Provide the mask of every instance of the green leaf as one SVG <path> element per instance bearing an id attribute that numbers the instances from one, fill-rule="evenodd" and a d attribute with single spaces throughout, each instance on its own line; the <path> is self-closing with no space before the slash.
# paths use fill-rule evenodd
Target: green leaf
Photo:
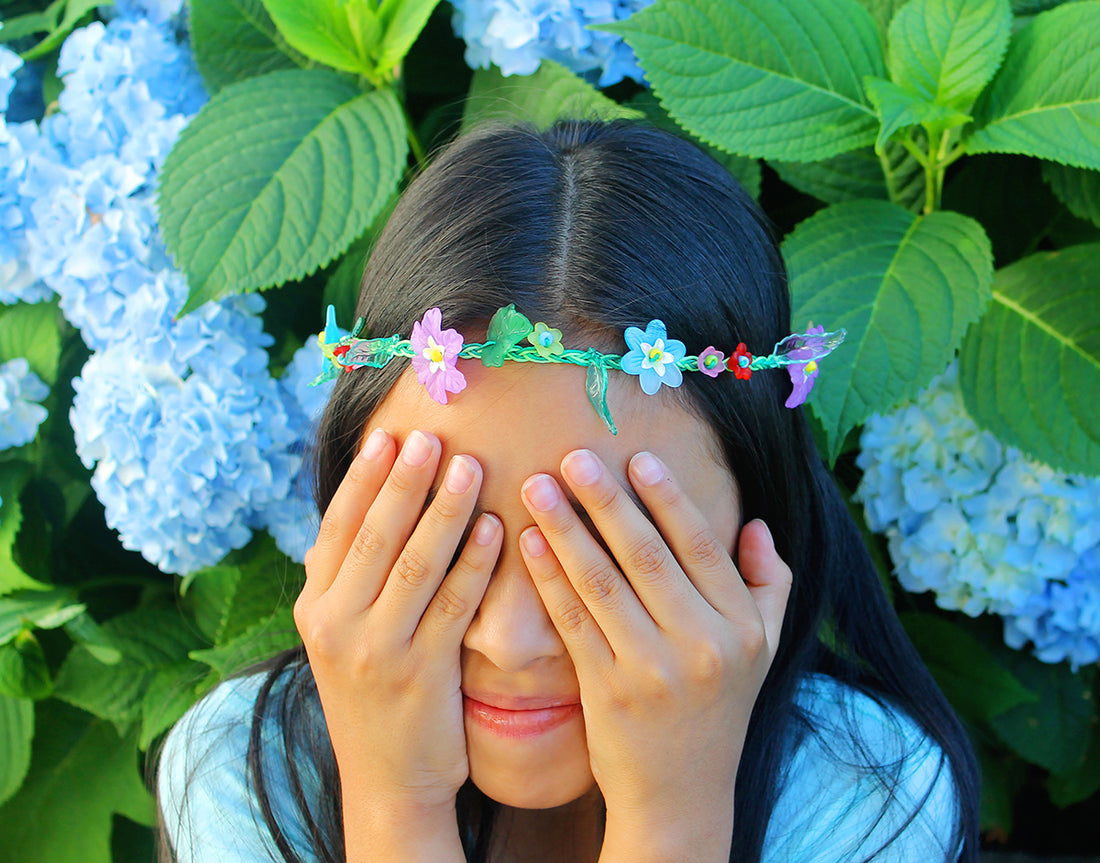
<path id="1" fill-rule="evenodd" d="M 374 75 L 375 67 L 371 59 L 375 55 L 382 36 L 380 23 L 370 0 L 312 0 L 306 3 L 299 0 L 263 0 L 264 5 L 281 33 L 289 44 L 306 56 L 333 68 L 359 75 Z"/>
<path id="2" fill-rule="evenodd" d="M 214 668 L 224 678 L 241 671 L 257 662 L 270 658 L 281 651 L 301 646 L 301 641 L 295 627 L 291 610 L 284 607 L 267 619 L 259 621 L 237 636 L 214 648 L 193 651 L 189 654 L 191 659 Z"/>
<path id="3" fill-rule="evenodd" d="M 1053 803 L 1061 809 L 1085 800 L 1100 791 L 1100 722 L 1093 722 L 1087 755 L 1081 765 L 1070 773 L 1052 775 L 1047 783 L 1050 796 Z"/>
<path id="4" fill-rule="evenodd" d="M 532 332 L 533 326 L 527 317 L 516 311 L 513 303 L 496 311 L 490 321 L 486 337 L 487 346 L 482 350 L 482 364 L 488 367 L 499 367 L 503 366 L 505 353 Z"/>
<path id="5" fill-rule="evenodd" d="M 961 715 L 972 723 L 985 721 L 1018 705 L 1037 700 L 1037 696 L 1026 688 L 1010 673 L 1002 668 L 981 642 L 960 626 L 935 615 L 922 613 L 905 613 L 900 616 L 905 629 L 944 693 Z"/>
<path id="6" fill-rule="evenodd" d="M 946 366 L 967 328 L 988 302 L 992 272 L 990 245 L 979 224 L 955 213 L 939 212 L 920 217 L 888 202 L 854 201 L 829 207 L 798 225 L 782 244 L 790 272 L 794 327 L 800 328 L 812 321 L 829 329 L 847 328 L 847 340 L 826 362 L 809 401 L 827 433 L 830 460 L 835 459 L 848 432 L 873 413 L 886 411 L 902 400 L 912 397 Z"/>
<path id="7" fill-rule="evenodd" d="M 439 5 L 439 0 L 383 0 L 379 12 L 383 33 L 379 50 L 375 63 L 376 73 L 390 81 L 393 77 L 392 70 L 402 62 L 426 25 L 434 10 Z"/>
<path id="8" fill-rule="evenodd" d="M 997 272 L 993 285 L 993 304 L 968 334 L 961 353 L 959 378 L 967 410 L 979 424 L 1031 457 L 1066 472 L 1100 475 L 1100 362 L 1100 296 L 1095 275 L 1100 271 L 1100 244 L 1090 244 L 1030 256 Z"/>
<path id="9" fill-rule="evenodd" d="M 478 126 L 495 123 L 529 122 L 541 129 L 549 128 L 558 119 L 596 119 L 641 118 L 641 113 L 620 105 L 607 97 L 569 70 L 553 62 L 544 60 L 532 76 L 503 76 L 496 67 L 475 71 L 465 105 L 461 130 L 466 133 Z"/>
<path id="10" fill-rule="evenodd" d="M 1038 695 L 1037 701 L 1022 704 L 992 718 L 991 725 L 1001 739 L 1023 759 L 1057 773 L 1070 773 L 1083 765 L 1097 718 L 1091 687 L 1095 669 L 1088 668 L 1074 674 L 1066 664 L 1053 665 L 1045 664 L 1020 653 L 1014 660 L 1012 672 L 1030 690 Z"/>
<path id="11" fill-rule="evenodd" d="M 204 666 L 190 659 L 160 669 L 153 677 L 146 689 L 142 704 L 142 721 L 139 748 L 146 752 L 155 739 L 175 723 L 199 697 L 210 671 Z"/>
<path id="12" fill-rule="evenodd" d="M 29 700 L 0 695 L 0 805 L 8 800 L 22 784 L 29 768 L 31 756 L 31 744 L 34 734 L 34 704 Z"/>
<path id="13" fill-rule="evenodd" d="M 26 574 L 14 558 L 14 547 L 23 519 L 19 497 L 30 475 L 26 466 L 19 462 L 0 462 L 0 596 L 22 589 L 45 590 L 49 587 Z"/>
<path id="14" fill-rule="evenodd" d="M 897 11 L 910 0 L 859 0 L 860 4 L 870 11 L 883 35 L 884 44 L 886 35 L 890 23 Z"/>
<path id="15" fill-rule="evenodd" d="M 26 358 L 32 371 L 48 385 L 52 386 L 56 381 L 61 348 L 60 329 L 62 318 L 55 303 L 41 303 L 33 304 L 20 303 L 0 309 L 0 364 L 20 356 Z"/>
<path id="16" fill-rule="evenodd" d="M 636 53 L 647 78 L 669 115 L 699 139 L 733 153 L 763 158 L 810 162 L 873 143 L 878 122 L 863 93 L 862 82 L 865 75 L 886 75 L 879 32 L 869 12 L 853 0 L 793 0 L 781 4 L 770 0 L 660 0 L 625 21 L 593 28 L 622 34 Z"/>
<path id="17" fill-rule="evenodd" d="M 182 662 L 199 642 L 183 617 L 173 609 L 140 608 L 107 621 L 101 628 L 122 656 L 115 664 L 104 664 L 82 645 L 72 648 L 55 680 L 54 696 L 122 727 L 140 718 L 145 693 L 160 669 Z"/>
<path id="18" fill-rule="evenodd" d="M 1011 32 L 1012 14 L 1007 0 L 913 0 L 898 11 L 889 27 L 889 69 L 894 83 L 927 101 L 960 111 L 968 109 L 997 70 L 1005 53 Z"/>
<path id="19" fill-rule="evenodd" d="M 1043 162 L 1042 167 L 1042 175 L 1056 196 L 1075 216 L 1090 221 L 1096 226 L 1100 226 L 1100 171 L 1075 168 L 1052 162 Z"/>
<path id="20" fill-rule="evenodd" d="M 924 203 L 924 169 L 902 145 L 888 141 L 881 157 L 872 147 L 862 148 L 817 162 L 804 163 L 780 161 L 769 162 L 783 180 L 795 188 L 826 203 L 838 203 L 853 199 L 866 198 L 891 200 L 907 209 L 916 210 Z"/>
<path id="21" fill-rule="evenodd" d="M 977 129 L 964 143 L 967 152 L 999 152 L 1020 153 L 1080 167 L 1100 170 L 1100 57 L 1095 34 L 1100 32 L 1100 2 L 1081 2 L 1068 4 L 1043 13 L 1014 35 L 1000 71 L 975 105 L 973 112 Z"/>
<path id="22" fill-rule="evenodd" d="M 155 806 L 141 779 L 135 738 L 121 739 L 109 725 L 51 700 L 39 706 L 30 772 L 18 793 L 0 809 L 0 835 L 4 836 L 3 861 L 49 861 L 53 863 L 112 863 L 110 840 L 113 816 L 117 813 L 146 826 L 155 823 Z"/>
<path id="23" fill-rule="evenodd" d="M 33 60 L 45 56 L 59 47 L 64 40 L 81 19 L 98 6 L 103 5 L 100 0 L 68 0 L 64 5 L 65 12 L 61 20 L 49 27 L 50 32 L 42 41 L 22 54 L 23 60 Z M 48 16 L 57 11 L 62 4 L 55 2 L 44 12 Z"/>
<path id="24" fill-rule="evenodd" d="M 191 41 L 196 63 L 209 93 L 213 95 L 229 84 L 277 70 L 304 66 L 309 62 L 285 42 L 260 0 L 189 0 Z"/>
<path id="25" fill-rule="evenodd" d="M 364 231 L 389 198 L 405 167 L 407 148 L 402 110 L 391 90 L 362 93 L 338 74 L 322 70 L 276 72 L 230 85 L 210 100 L 180 136 L 161 171 L 160 222 L 168 249 L 186 272 L 191 291 L 184 311 L 231 293 L 245 292 L 300 278 L 338 256 Z"/>
<path id="26" fill-rule="evenodd" d="M 67 0 L 54 0 L 47 8 L 41 11 L 27 13 L 13 17 L 3 16 L 3 26 L 0 30 L 0 43 L 16 40 L 39 33 L 47 33 L 56 27 L 59 21 Z"/>
<path id="27" fill-rule="evenodd" d="M 63 625 L 85 611 L 85 606 L 75 601 L 75 596 L 65 588 L 46 591 L 24 591 L 0 597 L 0 644 L 6 644 L 25 629 L 52 629 Z"/>
<path id="28" fill-rule="evenodd" d="M 962 125 L 969 120 L 969 116 L 942 106 L 884 79 L 869 76 L 864 79 L 865 88 L 880 117 L 881 125 L 875 144 L 876 151 L 882 151 L 886 144 L 900 130 L 917 125 L 933 126 L 943 129 Z"/>
<path id="29" fill-rule="evenodd" d="M 52 688 L 52 680 L 42 647 L 32 632 L 24 630 L 11 643 L 0 645 L 0 694 L 34 700 L 40 700 L 48 696 Z"/>

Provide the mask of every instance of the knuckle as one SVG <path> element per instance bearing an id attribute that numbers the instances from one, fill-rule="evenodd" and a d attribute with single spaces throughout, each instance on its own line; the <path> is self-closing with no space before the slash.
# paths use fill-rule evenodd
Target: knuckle
<path id="1" fill-rule="evenodd" d="M 387 550 L 387 542 L 385 537 L 369 523 L 365 522 L 360 528 L 354 537 L 349 554 L 364 561 L 370 561 L 382 555 Z"/>
<path id="2" fill-rule="evenodd" d="M 423 586 L 429 579 L 432 573 L 432 567 L 430 562 L 424 555 L 414 548 L 406 547 L 397 560 L 391 573 L 391 579 L 396 580 L 396 584 L 414 590 Z"/>
<path id="3" fill-rule="evenodd" d="M 730 561 L 729 553 L 721 545 L 711 529 L 704 527 L 700 527 L 689 536 L 686 546 L 688 559 L 694 563 L 708 569 L 717 568 Z"/>
<path id="4" fill-rule="evenodd" d="M 713 686 L 719 684 L 724 680 L 728 661 L 727 653 L 716 641 L 699 641 L 693 648 L 688 658 L 687 669 L 687 674 L 695 685 Z"/>
<path id="5" fill-rule="evenodd" d="M 560 628 L 564 633 L 571 634 L 577 633 L 587 626 L 591 618 L 590 612 L 582 601 L 576 599 L 564 602 L 557 610 L 556 617 Z"/>
<path id="6" fill-rule="evenodd" d="M 613 600 L 619 596 L 623 588 L 623 577 L 618 571 L 611 567 L 601 564 L 596 564 L 588 567 L 579 573 L 577 579 L 577 591 L 588 599 L 595 602 Z"/>
<path id="7" fill-rule="evenodd" d="M 657 537 L 650 536 L 637 543 L 628 553 L 626 557 L 632 572 L 642 577 L 659 575 L 666 571 L 668 563 L 668 553 L 664 542 Z"/>
<path id="8" fill-rule="evenodd" d="M 438 617 L 445 621 L 455 621 L 463 619 L 469 611 L 470 604 L 464 596 L 449 585 L 444 583 L 437 592 L 432 604 L 433 610 Z"/>

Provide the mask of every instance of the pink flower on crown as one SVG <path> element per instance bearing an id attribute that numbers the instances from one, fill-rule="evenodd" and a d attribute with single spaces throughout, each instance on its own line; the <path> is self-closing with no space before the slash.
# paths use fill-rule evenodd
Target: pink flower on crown
<path id="1" fill-rule="evenodd" d="M 425 386 L 430 397 L 442 404 L 447 404 L 448 398 L 447 393 L 459 393 L 466 387 L 466 378 L 457 368 L 457 357 L 463 346 L 463 337 L 454 329 L 441 330 L 441 312 L 439 308 L 432 308 L 426 311 L 422 320 L 414 324 L 409 343 L 417 354 L 410 360 L 420 383 Z"/>

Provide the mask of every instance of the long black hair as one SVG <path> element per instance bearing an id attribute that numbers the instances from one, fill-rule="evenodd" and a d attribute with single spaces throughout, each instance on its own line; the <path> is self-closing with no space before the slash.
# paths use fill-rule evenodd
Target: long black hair
<path id="1" fill-rule="evenodd" d="M 442 152 L 402 197 L 366 264 L 358 307 L 369 335 L 407 334 L 428 307 L 440 307 L 445 324 L 467 333 L 484 326 L 495 310 L 512 302 L 529 318 L 551 322 L 582 344 L 614 344 L 625 328 L 660 318 L 690 352 L 741 342 L 763 353 L 792 330 L 785 271 L 771 227 L 752 200 L 721 166 L 688 142 L 640 124 L 567 122 L 542 133 L 526 128 L 498 128 L 460 139 Z M 737 776 L 733 844 L 737 861 L 758 861 L 785 760 L 805 721 L 793 699 L 799 682 L 810 672 L 826 673 L 909 715 L 941 747 L 958 796 L 957 835 L 944 847 L 963 848 L 963 860 L 977 860 L 978 773 L 966 735 L 898 622 L 847 507 L 815 448 L 804 413 L 783 407 L 790 383 L 782 372 L 742 380 L 685 375 L 681 396 L 717 433 L 724 458 L 740 488 L 744 521 L 759 517 L 767 523 L 794 578 L 776 657 L 756 702 Z M 338 777 L 303 650 L 268 665 L 269 678 L 256 705 L 249 759 L 252 781 L 265 819 L 287 863 L 298 861 L 273 811 L 264 765 L 275 746 L 289 776 L 302 823 L 321 861 L 344 860 Z M 316 445 L 316 496 L 323 514 L 359 445 L 367 423 L 403 368 L 396 362 L 383 371 L 341 375 L 320 425 Z M 459 795 L 460 827 L 470 861 L 486 859 L 494 805 L 468 782 Z M 311 799 L 303 792 L 305 771 L 332 792 L 325 800 Z M 274 718 L 282 734 L 267 744 L 259 729 Z"/>

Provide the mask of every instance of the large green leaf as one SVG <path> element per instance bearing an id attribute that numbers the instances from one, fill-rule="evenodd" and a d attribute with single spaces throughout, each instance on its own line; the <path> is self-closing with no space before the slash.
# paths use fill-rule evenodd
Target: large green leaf
<path id="1" fill-rule="evenodd" d="M 196 62 L 208 90 L 212 95 L 231 83 L 279 69 L 290 69 L 304 66 L 309 62 L 285 42 L 260 0 L 189 0 L 191 41 Z"/>
<path id="2" fill-rule="evenodd" d="M 387 73 L 403 61 L 414 43 L 426 25 L 434 10 L 439 5 L 439 0 L 383 0 L 379 8 L 379 16 L 383 32 L 376 62 L 376 70 L 385 77 L 395 77 Z"/>
<path id="3" fill-rule="evenodd" d="M 1100 226 L 1100 171 L 1076 168 L 1052 162 L 1043 162 L 1042 167 L 1042 175 L 1056 196 L 1074 215 Z"/>
<path id="4" fill-rule="evenodd" d="M 52 629 L 66 624 L 85 610 L 85 605 L 76 602 L 74 594 L 64 588 L 45 591 L 25 591 L 0 597 L 0 644 L 5 644 L 25 629 Z"/>
<path id="5" fill-rule="evenodd" d="M 910 0 L 859 0 L 860 4 L 869 10 L 877 23 L 882 34 L 884 45 L 889 25 L 894 16 L 900 8 Z"/>
<path id="6" fill-rule="evenodd" d="M 46 590 L 49 586 L 30 577 L 15 560 L 14 549 L 16 538 L 22 525 L 23 515 L 19 497 L 28 479 L 29 471 L 22 462 L 0 462 L 0 596 L 22 589 Z"/>
<path id="7" fill-rule="evenodd" d="M 121 658 L 115 663 L 105 664 L 83 645 L 73 647 L 58 673 L 53 694 L 58 698 L 123 727 L 139 719 L 146 692 L 159 671 L 185 661 L 190 650 L 201 643 L 183 617 L 174 610 L 153 607 L 137 609 L 114 618 L 102 625 L 103 632 L 120 652 Z"/>
<path id="8" fill-rule="evenodd" d="M 827 433 L 829 457 L 835 459 L 848 432 L 873 413 L 886 411 L 903 399 L 912 397 L 946 366 L 969 325 L 988 303 L 992 273 L 991 250 L 979 223 L 955 213 L 939 212 L 919 217 L 889 202 L 854 201 L 829 207 L 797 226 L 783 243 L 790 274 L 794 327 L 799 330 L 811 321 L 829 329 L 847 328 L 847 342 L 826 360 L 809 401 Z"/>
<path id="9" fill-rule="evenodd" d="M 43 303 L 31 304 L 19 303 L 9 307 L 0 308 L 0 364 L 17 357 L 26 358 L 32 371 L 51 387 L 56 381 L 61 347 L 60 333 L 61 315 L 55 303 Z"/>
<path id="10" fill-rule="evenodd" d="M 993 76 L 1004 55 L 1011 31 L 1012 13 L 1007 0 L 912 0 L 897 12 L 889 27 L 889 65 L 892 81 L 904 89 L 945 107 L 966 111 Z"/>
<path id="11" fill-rule="evenodd" d="M 1011 673 L 1001 667 L 982 643 L 965 629 L 938 616 L 922 613 L 905 613 L 900 616 L 905 629 L 944 693 L 963 717 L 972 722 L 987 720 L 1016 706 L 1037 700 L 1037 696 L 1020 683 Z"/>
<path id="12" fill-rule="evenodd" d="M 569 70 L 553 62 L 544 60 L 534 74 L 527 76 L 503 76 L 496 67 L 475 71 L 463 114 L 462 131 L 466 132 L 478 126 L 494 123 L 528 122 L 541 129 L 549 128 L 557 119 L 599 119 L 642 118 L 641 112 L 627 108 L 610 99 Z"/>
<path id="13" fill-rule="evenodd" d="M 210 666 L 224 678 L 241 671 L 254 663 L 267 659 L 281 651 L 301 646 L 301 640 L 296 630 L 291 609 L 282 608 L 268 618 L 255 623 L 239 635 L 214 648 L 192 651 L 189 658 Z"/>
<path id="14" fill-rule="evenodd" d="M 869 146 L 817 162 L 797 162 L 775 161 L 769 162 L 783 180 L 794 187 L 826 203 L 837 203 L 859 198 L 888 199 L 914 211 L 924 201 L 924 172 L 920 165 L 902 145 L 887 142 L 882 158 Z"/>
<path id="15" fill-rule="evenodd" d="M 1069 774 L 1083 765 L 1088 751 L 1092 727 L 1097 721 L 1097 709 L 1090 691 L 1096 668 L 1085 668 L 1075 674 L 1066 664 L 1048 665 L 1019 653 L 1013 660 L 1012 673 L 1030 690 L 1038 695 L 1038 700 L 1018 705 L 992 718 L 991 723 L 998 736 L 1015 752 L 1028 761 L 1060 774 Z"/>
<path id="16" fill-rule="evenodd" d="M 154 804 L 141 779 L 135 738 L 120 739 L 110 725 L 52 700 L 39 706 L 30 772 L 18 793 L 0 809 L 0 863 L 25 863 L 29 861 L 48 861 L 52 863 L 111 863 L 111 833 L 113 816 L 118 813 L 146 826 L 155 823 Z"/>
<path id="17" fill-rule="evenodd" d="M 34 704 L 29 700 L 0 695 L 0 805 L 9 799 L 21 785 L 29 768 L 31 756 L 31 744 L 34 734 Z"/>
<path id="18" fill-rule="evenodd" d="M 305 2 L 298 0 L 263 0 L 264 5 L 281 33 L 292 46 L 303 54 L 330 67 L 355 74 L 374 75 L 374 65 L 371 58 L 376 54 L 381 38 L 381 25 L 371 0 L 312 0 Z"/>
<path id="19" fill-rule="evenodd" d="M 254 290 L 304 276 L 339 255 L 367 227 L 393 191 L 405 166 L 407 147 L 402 110 L 391 90 L 363 93 L 338 74 L 323 70 L 278 71 L 232 84 L 210 100 L 181 135 L 164 165 L 160 198 L 160 222 L 168 248 L 188 277 L 190 292 L 185 311 L 227 294 Z"/>
<path id="20" fill-rule="evenodd" d="M 599 28 L 622 34 L 636 53 L 648 79 L 669 114 L 699 139 L 726 150 L 748 156 L 799 161 L 823 159 L 873 142 L 878 122 L 863 93 L 862 77 L 886 75 L 880 35 L 869 12 L 853 0 L 792 0 L 780 4 L 770 0 L 661 0 L 625 21 Z"/>
<path id="21" fill-rule="evenodd" d="M 1100 169 L 1100 52 L 1095 34 L 1100 33 L 1100 2 L 1069 3 L 1041 14 L 1014 35 L 1001 69 L 976 104 L 973 112 L 977 129 L 964 143 L 969 152 L 999 152 L 1020 153 L 1085 168 Z"/>
<path id="22" fill-rule="evenodd" d="M 1087 799 L 1100 790 L 1100 722 L 1095 722 L 1092 726 L 1088 750 L 1084 761 L 1072 772 L 1051 776 L 1048 784 L 1048 788 L 1052 802 L 1063 808 Z"/>
<path id="23" fill-rule="evenodd" d="M 1090 244 L 1030 256 L 997 272 L 993 287 L 993 301 L 989 310 L 967 335 L 961 352 L 959 378 L 967 410 L 978 423 L 1035 459 L 1071 473 L 1100 474 L 1100 320 L 1100 244 Z"/>

